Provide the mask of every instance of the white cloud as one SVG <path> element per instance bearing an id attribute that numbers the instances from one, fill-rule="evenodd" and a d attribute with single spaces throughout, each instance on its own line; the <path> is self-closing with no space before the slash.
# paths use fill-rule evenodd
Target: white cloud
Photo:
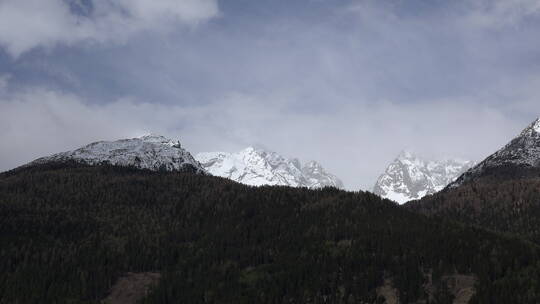
<path id="1" fill-rule="evenodd" d="M 145 30 L 162 30 L 179 23 L 187 25 L 195 25 L 216 16 L 218 12 L 217 0 L 89 0 L 90 13 L 86 15 L 75 12 L 68 2 L 64 0 L 0 0 L 0 43 L 12 56 L 18 56 L 27 51 L 40 46 L 49 47 L 62 43 L 71 44 L 83 41 L 114 42 L 123 41 L 135 33 Z M 73 0 L 72 4 L 79 2 Z"/>

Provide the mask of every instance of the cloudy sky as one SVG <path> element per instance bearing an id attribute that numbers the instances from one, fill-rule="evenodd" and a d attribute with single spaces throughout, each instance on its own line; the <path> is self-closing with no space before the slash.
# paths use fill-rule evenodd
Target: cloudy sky
<path id="1" fill-rule="evenodd" d="M 7 170 L 44 155 L 75 148 L 93 141 L 132 137 L 151 132 L 177 138 L 191 151 L 237 151 L 249 145 L 263 145 L 286 156 L 317 160 L 343 179 L 349 189 L 370 189 L 377 177 L 401 150 L 408 149 L 431 158 L 456 157 L 478 161 L 505 143 L 540 114 L 540 0 L 205 0 L 0 0 L 0 170 Z"/>

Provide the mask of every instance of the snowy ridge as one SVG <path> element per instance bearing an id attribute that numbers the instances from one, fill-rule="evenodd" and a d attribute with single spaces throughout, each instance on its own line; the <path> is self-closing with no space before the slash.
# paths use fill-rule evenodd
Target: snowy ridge
<path id="1" fill-rule="evenodd" d="M 96 142 L 75 150 L 60 153 L 38 159 L 29 164 L 36 164 L 57 161 L 66 161 L 71 160 L 90 165 L 107 164 L 133 167 L 141 169 L 173 171 L 190 172 L 202 174 L 206 174 L 204 168 L 193 158 L 191 154 L 181 147 L 180 142 L 176 141 L 157 135 L 148 135 L 137 138 L 127 139 L 123 139 L 115 141 L 102 141 Z"/>
<path id="2" fill-rule="evenodd" d="M 480 175 L 487 169 L 499 167 L 506 165 L 533 167 L 540 168 L 540 118 L 534 121 L 517 136 L 501 149 L 491 155 L 461 176 L 461 177 L 449 186 L 451 188 L 457 187 L 466 182 Z"/>
<path id="3" fill-rule="evenodd" d="M 408 201 L 422 198 L 423 196 L 435 193 L 441 190 L 467 170 L 473 166 L 474 162 L 453 159 L 438 161 L 427 161 L 409 152 L 404 151 L 389 165 L 385 171 L 378 179 L 373 189 L 373 192 L 383 197 L 397 202 L 402 204 Z"/>
<path id="4" fill-rule="evenodd" d="M 343 184 L 337 177 L 325 171 L 320 164 L 314 161 L 308 162 L 303 167 L 298 159 L 288 159 L 276 153 L 250 147 L 236 153 L 218 152 L 206 152 L 197 154 L 195 157 L 210 174 L 231 179 L 244 184 L 257 186 L 266 185 L 282 185 L 296 187 L 318 188 L 328 186 L 332 186 L 342 188 Z"/>

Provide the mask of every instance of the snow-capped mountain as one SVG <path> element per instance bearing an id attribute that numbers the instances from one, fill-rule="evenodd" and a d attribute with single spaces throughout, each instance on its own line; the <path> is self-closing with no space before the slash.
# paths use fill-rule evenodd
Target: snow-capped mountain
<path id="1" fill-rule="evenodd" d="M 524 168 L 540 168 L 540 118 L 538 118 L 526 128 L 516 137 L 512 140 L 504 147 L 488 157 L 477 165 L 458 178 L 455 182 L 449 185 L 450 188 L 457 187 L 462 184 L 481 175 L 488 170 L 505 166 L 510 166 Z"/>
<path id="2" fill-rule="evenodd" d="M 189 152 L 182 148 L 179 141 L 175 141 L 158 135 L 147 135 L 137 138 L 127 139 L 123 139 L 115 141 L 102 141 L 96 142 L 75 150 L 60 153 L 38 159 L 29 164 L 36 164 L 57 161 L 74 161 L 90 165 L 107 164 L 122 166 L 128 166 L 142 169 L 188 172 L 207 174 L 203 167 L 197 162 Z"/>
<path id="3" fill-rule="evenodd" d="M 441 190 L 474 165 L 472 161 L 465 161 L 452 159 L 440 161 L 427 161 L 409 152 L 404 151 L 388 166 L 384 174 L 379 177 L 373 189 L 374 193 L 402 204 L 411 200 L 419 199 L 426 195 L 432 194 Z"/>
<path id="4" fill-rule="evenodd" d="M 304 187 L 315 188 L 327 186 L 331 186 L 342 188 L 343 184 L 337 177 L 325 171 L 321 165 L 314 161 L 302 165 L 298 159 L 288 159 L 276 153 L 250 147 L 236 153 L 218 152 L 206 152 L 197 154 L 195 157 L 210 174 L 231 179 L 241 183 L 258 186 L 261 185 L 282 185 L 296 187 Z"/>

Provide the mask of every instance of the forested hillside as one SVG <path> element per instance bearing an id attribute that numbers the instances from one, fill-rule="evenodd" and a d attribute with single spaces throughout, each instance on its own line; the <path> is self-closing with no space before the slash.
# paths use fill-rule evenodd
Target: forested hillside
<path id="1" fill-rule="evenodd" d="M 409 202 L 406 206 L 410 209 L 431 216 L 437 216 L 483 227 L 501 232 L 510 233 L 529 239 L 540 244 L 540 169 L 523 166 L 507 165 L 487 169 L 480 175 L 456 187 L 452 187 L 418 201 Z"/>
<path id="2" fill-rule="evenodd" d="M 162 277 L 142 303 L 383 303 L 381 288 L 394 289 L 401 303 L 452 303 L 454 295 L 445 278 L 460 274 L 476 278 L 474 303 L 538 303 L 540 299 L 540 251 L 536 245 L 519 239 L 416 214 L 369 193 L 351 193 L 332 188 L 317 190 L 283 187 L 249 187 L 220 178 L 185 173 L 153 172 L 127 168 L 56 163 L 24 168 L 0 174 L 0 303 L 98 303 L 108 295 L 110 289 L 120 277 L 129 272 L 159 273 Z"/>

